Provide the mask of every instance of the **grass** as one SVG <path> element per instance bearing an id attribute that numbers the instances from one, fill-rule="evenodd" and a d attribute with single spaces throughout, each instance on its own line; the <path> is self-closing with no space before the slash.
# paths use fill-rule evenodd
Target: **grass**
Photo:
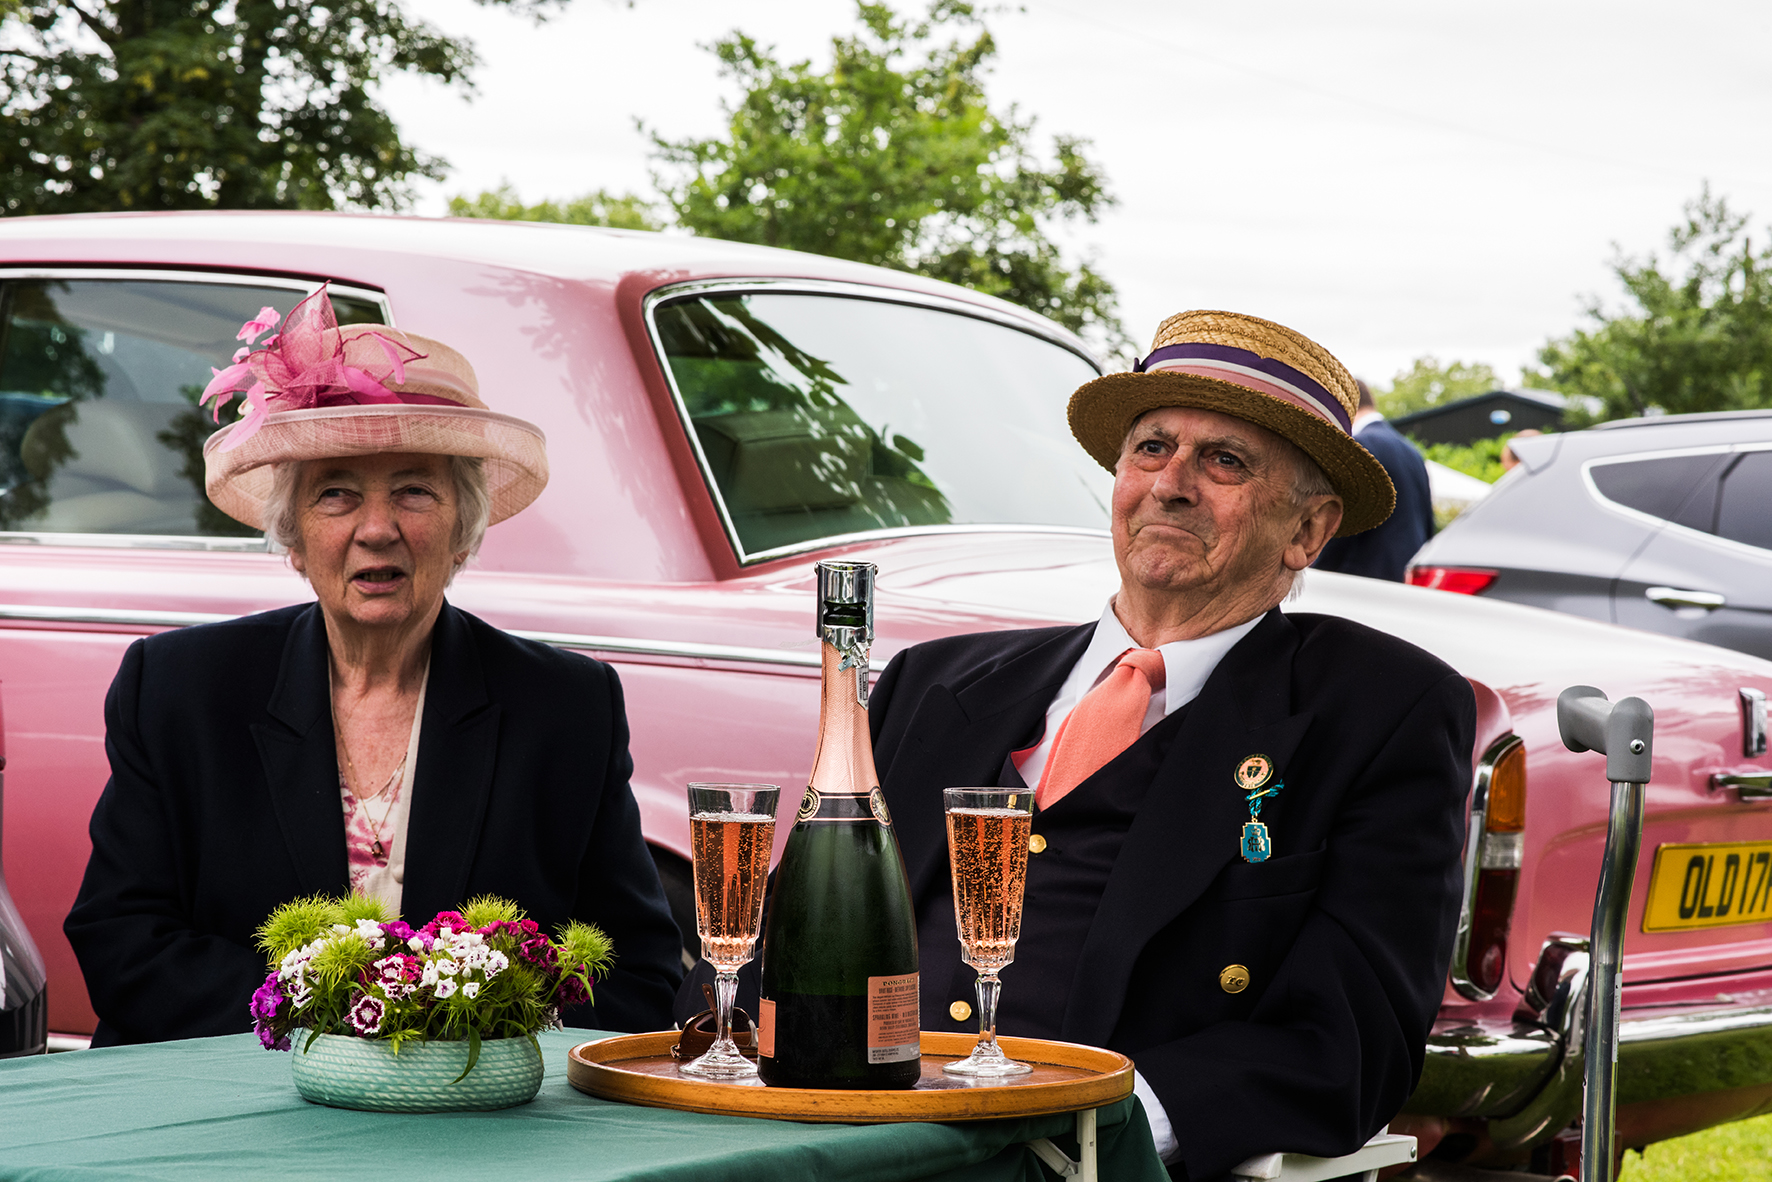
<path id="1" fill-rule="evenodd" d="M 1772 1114 L 1719 1126 L 1692 1135 L 1648 1145 L 1641 1156 L 1627 1151 L 1620 1182 L 1772 1182 Z"/>

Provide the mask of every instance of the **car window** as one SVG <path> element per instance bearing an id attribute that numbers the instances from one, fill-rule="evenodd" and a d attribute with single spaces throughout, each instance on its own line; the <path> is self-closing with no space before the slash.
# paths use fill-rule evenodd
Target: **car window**
<path id="1" fill-rule="evenodd" d="M 1083 453 L 1069 434 L 1064 411 L 1071 391 L 1097 373 L 1081 356 L 1042 338 L 989 320 L 918 306 L 826 295 L 753 293 L 694 296 L 660 305 L 653 314 L 665 359 L 745 556 L 838 535 L 896 527 L 956 524 L 1018 524 L 1105 528 L 1111 478 Z"/>
<path id="2" fill-rule="evenodd" d="M 1610 501 L 1661 519 L 1707 532 L 1713 531 L 1716 507 L 1716 477 L 1729 457 L 1726 452 L 1595 463 L 1590 470 L 1596 489 Z"/>
<path id="3" fill-rule="evenodd" d="M 213 370 L 230 364 L 240 326 L 267 304 L 285 316 L 305 293 L 285 287 L 165 280 L 32 278 L 0 281 L 0 531 L 258 537 L 258 533 L 218 511 L 204 496 L 201 446 L 218 425 L 195 403 Z M 340 323 L 381 322 L 379 304 L 341 294 L 331 297 Z"/>
<path id="4" fill-rule="evenodd" d="M 1736 456 L 1722 480 L 1717 508 L 1716 531 L 1721 537 L 1761 548 L 1772 549 L 1772 451 L 1754 451 Z"/>

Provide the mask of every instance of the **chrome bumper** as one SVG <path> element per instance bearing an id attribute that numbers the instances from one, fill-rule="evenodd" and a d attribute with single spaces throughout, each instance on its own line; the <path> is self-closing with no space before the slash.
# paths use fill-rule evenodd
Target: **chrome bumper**
<path id="1" fill-rule="evenodd" d="M 1436 1029 L 1429 1039 L 1422 1078 L 1404 1112 L 1488 1120 L 1490 1143 L 1502 1150 L 1534 1146 L 1578 1117 L 1582 1099 L 1585 981 L 1573 981 L 1563 1004 L 1546 1010 L 1546 1024 L 1516 1023 L 1500 1028 L 1476 1024 Z M 1747 1087 L 1772 1085 L 1772 1005 L 1623 1017 L 1621 1021 L 1617 1099 L 1619 1105 L 1664 1101 Z"/>

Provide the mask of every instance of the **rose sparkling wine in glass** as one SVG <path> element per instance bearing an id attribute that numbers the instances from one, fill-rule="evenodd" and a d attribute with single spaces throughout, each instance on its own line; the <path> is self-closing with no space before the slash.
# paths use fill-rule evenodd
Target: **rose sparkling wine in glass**
<path id="1" fill-rule="evenodd" d="M 999 1077 L 1031 1073 L 1031 1066 L 1007 1058 L 996 1043 L 996 1012 L 1001 988 L 998 973 L 1013 961 L 1015 944 L 1019 936 L 1026 880 L 1033 799 L 1031 791 L 991 788 L 947 788 L 944 797 L 956 919 L 963 960 L 978 973 L 977 992 L 980 1037 L 969 1057 L 943 1065 L 946 1073 L 975 1077 Z"/>
<path id="2" fill-rule="evenodd" d="M 704 958 L 715 967 L 716 1039 L 704 1055 L 678 1068 L 681 1072 L 708 1078 L 731 1079 L 755 1077 L 758 1069 L 739 1050 L 730 1036 L 738 969 L 752 959 L 758 936 L 772 848 L 779 788 L 774 785 L 742 784 L 689 784 L 688 788 L 693 872 L 697 910 L 697 924 Z"/>

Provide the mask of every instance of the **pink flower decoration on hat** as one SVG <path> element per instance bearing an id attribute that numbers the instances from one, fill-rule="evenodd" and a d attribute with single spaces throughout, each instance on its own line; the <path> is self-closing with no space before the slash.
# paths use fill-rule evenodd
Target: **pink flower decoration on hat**
<path id="1" fill-rule="evenodd" d="M 255 318 L 245 323 L 235 338 L 250 343 L 264 333 L 275 327 L 281 317 L 271 306 L 263 306 Z"/>
<path id="2" fill-rule="evenodd" d="M 217 371 L 199 399 L 200 405 L 212 399 L 215 421 L 235 393 L 245 389 L 246 410 L 220 450 L 232 450 L 253 436 L 271 413 L 356 404 L 397 404 L 408 400 L 387 387 L 388 380 L 404 383 L 406 364 L 427 356 L 379 332 L 364 332 L 353 340 L 371 339 L 380 346 L 383 357 L 363 356 L 359 349 L 352 362 L 345 361 L 346 345 L 324 285 L 292 309 L 280 335 L 268 338 L 258 350 L 236 352 L 233 365 Z M 277 325 L 278 313 L 268 306 L 242 327 L 236 339 L 251 341 Z"/>

